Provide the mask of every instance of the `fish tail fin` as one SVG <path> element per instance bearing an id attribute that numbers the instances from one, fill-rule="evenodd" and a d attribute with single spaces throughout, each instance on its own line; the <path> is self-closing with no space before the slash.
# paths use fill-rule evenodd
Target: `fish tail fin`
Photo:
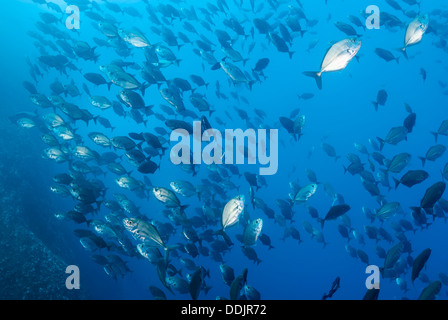
<path id="1" fill-rule="evenodd" d="M 400 50 L 403 54 L 407 61 L 409 59 L 407 54 L 406 47 L 401 48 Z"/>
<path id="2" fill-rule="evenodd" d="M 180 211 L 183 212 L 184 212 L 184 210 L 188 207 L 190 206 L 188 205 L 181 205 L 180 207 Z M 160 170 L 160 165 L 159 168 Z"/>
<path id="3" fill-rule="evenodd" d="M 210 278 L 210 269 L 206 269 L 204 273 L 204 279 L 206 277 Z"/>
<path id="4" fill-rule="evenodd" d="M 381 195 L 381 194 L 375 197 L 375 198 L 379 204 L 384 203 L 385 199 L 386 200 L 384 195 Z"/>
<path id="5" fill-rule="evenodd" d="M 321 228 L 323 229 L 325 221 L 325 219 L 317 218 L 317 221 L 321 224 Z"/>
<path id="6" fill-rule="evenodd" d="M 145 83 L 142 84 L 140 88 L 142 95 L 143 97 L 145 94 L 146 89 L 150 86 L 150 84 L 145 82 Z"/>
<path id="7" fill-rule="evenodd" d="M 314 78 L 319 89 L 320 91 L 322 88 L 322 83 L 321 72 L 314 72 L 306 71 L 308 72 L 303 72 L 304 75 L 310 77 Z"/>
<path id="8" fill-rule="evenodd" d="M 400 183 L 400 181 L 398 179 L 394 178 L 393 178 L 395 185 L 395 190 L 396 190 Z"/>
<path id="9" fill-rule="evenodd" d="M 385 143 L 385 140 L 381 139 L 382 138 L 377 137 L 377 139 L 380 144 L 380 150 L 381 152 L 383 148 Z"/>
<path id="10" fill-rule="evenodd" d="M 101 206 L 101 203 L 104 201 L 102 200 L 98 200 L 97 202 L 96 200 L 97 209 L 95 209 L 99 211 Z"/>
<path id="11" fill-rule="evenodd" d="M 234 245 L 233 244 L 233 243 L 230 238 L 225 232 L 223 229 L 217 231 L 213 234 L 217 235 L 221 235 L 226 243 L 229 247 Z"/>
<path id="12" fill-rule="evenodd" d="M 433 217 L 433 221 L 434 221 L 436 216 L 434 214 L 434 209 L 432 208 L 424 208 L 424 212 L 425 210 L 426 214 L 434 216 Z"/>
<path id="13" fill-rule="evenodd" d="M 436 144 L 437 142 L 438 136 L 438 132 L 431 132 L 431 133 L 434 137 L 435 139 Z"/>
<path id="14" fill-rule="evenodd" d="M 251 92 L 252 88 L 253 84 L 257 81 L 252 80 L 248 82 L 248 85 Z"/>
<path id="15" fill-rule="evenodd" d="M 296 51 L 288 51 L 289 58 L 292 59 L 292 57 L 295 52 Z"/>
<path id="16" fill-rule="evenodd" d="M 419 158 L 422 162 L 422 166 L 423 168 L 426 162 L 426 158 L 424 157 L 419 157 Z"/>
<path id="17" fill-rule="evenodd" d="M 421 207 L 410 207 L 411 210 L 417 214 L 421 214 Z"/>
<path id="18" fill-rule="evenodd" d="M 379 106 L 378 102 L 374 101 L 372 101 L 373 106 L 374 104 L 375 111 L 378 111 L 378 104 Z"/>
<path id="19" fill-rule="evenodd" d="M 138 148 L 141 152 L 142 150 L 142 145 L 145 141 L 144 140 L 136 144 L 137 150 Z"/>
<path id="20" fill-rule="evenodd" d="M 113 82 L 108 82 L 107 84 L 108 90 L 109 92 L 112 84 L 112 83 Z"/>

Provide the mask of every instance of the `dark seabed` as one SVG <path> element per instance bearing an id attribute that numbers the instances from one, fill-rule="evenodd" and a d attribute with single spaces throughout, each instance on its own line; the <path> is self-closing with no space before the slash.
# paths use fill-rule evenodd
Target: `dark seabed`
<path id="1" fill-rule="evenodd" d="M 2 221 L 0 225 L 0 299 L 124 299 L 213 300 L 217 299 L 278 300 L 359 300 L 372 296 L 366 285 L 379 281 L 378 300 L 448 299 L 447 223 L 448 197 L 444 189 L 448 173 L 446 146 L 448 133 L 447 64 L 448 8 L 445 1 L 380 0 L 366 13 L 371 1 L 343 0 L 260 0 L 162 1 L 16 0 L 3 3 L 0 18 L 3 32 L 1 92 L 2 99 L 0 137 L 0 197 Z M 191 139 L 191 151 L 175 149 L 190 138 L 175 133 L 192 133 L 192 128 L 215 129 L 213 143 Z M 245 146 L 231 144 L 224 138 L 225 130 L 245 130 Z M 181 154 L 187 162 L 194 158 L 201 163 L 175 165 Z M 244 164 L 227 164 L 242 157 Z M 67 289 L 79 283 L 80 289 Z"/>

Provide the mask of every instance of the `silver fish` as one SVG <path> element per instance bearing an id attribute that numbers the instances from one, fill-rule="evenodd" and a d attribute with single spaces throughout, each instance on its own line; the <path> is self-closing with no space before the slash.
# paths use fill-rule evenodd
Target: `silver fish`
<path id="1" fill-rule="evenodd" d="M 134 28 L 130 30 L 125 30 L 121 29 L 117 31 L 120 36 L 124 41 L 129 43 L 135 47 L 140 48 L 151 46 L 149 41 L 138 29 Z"/>
<path id="2" fill-rule="evenodd" d="M 215 64 L 212 68 L 212 70 L 215 70 L 220 68 L 221 67 L 224 71 L 230 78 L 233 82 L 234 84 L 241 83 L 247 83 L 251 91 L 253 85 L 255 81 L 247 79 L 246 75 L 236 66 L 224 60 L 220 62 Z"/>
<path id="3" fill-rule="evenodd" d="M 396 202 L 389 202 L 385 204 L 373 215 L 378 218 L 382 221 L 384 221 L 390 218 L 400 211 L 401 207 L 400 203 Z"/>
<path id="4" fill-rule="evenodd" d="M 123 177 L 119 177 L 115 179 L 116 183 L 122 188 L 128 189 L 132 191 L 142 187 L 141 183 L 137 180 L 131 177 L 125 176 Z"/>
<path id="5" fill-rule="evenodd" d="M 243 240 L 244 246 L 251 246 L 255 245 L 259 235 L 260 235 L 263 225 L 263 219 L 262 221 L 261 217 L 250 222 L 246 227 L 243 234 Z"/>
<path id="6" fill-rule="evenodd" d="M 406 50 L 408 46 L 414 45 L 418 43 L 422 40 L 423 35 L 426 31 L 428 27 L 429 22 L 429 18 L 427 14 L 423 15 L 419 15 L 407 26 L 404 42 L 404 47 L 401 49 L 407 59 Z"/>
<path id="7" fill-rule="evenodd" d="M 190 197 L 196 194 L 197 194 L 196 188 L 189 182 L 187 181 L 179 180 L 175 180 L 177 181 L 173 181 L 170 183 L 170 187 L 174 190 L 173 191 L 181 195 L 186 197 Z"/>
<path id="8" fill-rule="evenodd" d="M 148 222 L 138 218 L 126 218 L 122 220 L 126 229 L 132 234 L 135 239 L 140 241 L 143 243 L 151 244 L 151 241 L 160 246 L 166 248 L 165 244 L 158 231 L 156 227 L 152 224 Z"/>
<path id="9" fill-rule="evenodd" d="M 174 208 L 179 207 L 182 209 L 186 207 L 181 205 L 179 200 L 175 194 L 170 190 L 166 189 L 162 187 L 154 187 L 152 190 L 154 195 L 156 199 L 163 203 L 168 208 Z"/>
<path id="10" fill-rule="evenodd" d="M 314 195 L 317 190 L 318 186 L 316 183 L 311 183 L 313 184 L 309 184 L 301 188 L 296 194 L 294 198 L 294 201 L 297 202 L 305 202 L 313 195 Z"/>
<path id="11" fill-rule="evenodd" d="M 357 38 L 348 38 L 340 41 L 331 46 L 327 52 L 322 62 L 320 71 L 316 72 L 304 72 L 303 74 L 307 76 L 312 77 L 316 80 L 317 85 L 319 89 L 322 89 L 322 81 L 321 77 L 324 72 L 332 72 L 341 70 L 345 69 L 348 64 L 357 54 L 361 47 L 361 40 Z"/>
<path id="12" fill-rule="evenodd" d="M 244 208 L 244 195 L 238 195 L 230 200 L 225 206 L 222 213 L 222 217 L 221 221 L 222 229 L 224 230 L 236 224 L 239 220 L 240 214 L 243 212 Z"/>

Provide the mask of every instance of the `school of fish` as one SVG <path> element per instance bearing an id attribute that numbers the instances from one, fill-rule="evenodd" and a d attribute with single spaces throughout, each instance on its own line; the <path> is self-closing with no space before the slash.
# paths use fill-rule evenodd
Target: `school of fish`
<path id="1" fill-rule="evenodd" d="M 237 165 L 178 165 L 190 179 L 167 179 L 174 167 L 161 165 L 169 156 L 171 131 L 180 127 L 192 133 L 191 120 L 200 121 L 205 129 L 212 124 L 224 127 L 235 119 L 245 120 L 248 128 L 279 128 L 284 140 L 291 137 L 298 148 L 306 129 L 306 115 L 296 108 L 287 116 L 279 115 L 276 123 L 265 123 L 266 110 L 254 108 L 244 94 L 263 84 L 269 76 L 273 50 L 292 60 L 299 59 L 293 43 L 309 41 L 308 51 L 322 58 L 320 66 L 303 66 L 297 73 L 302 81 L 316 80 L 317 92 L 297 94 L 299 101 L 310 100 L 326 89 L 326 73 L 341 72 L 352 64 L 362 66 L 365 55 L 374 55 L 386 62 L 394 61 L 400 65 L 401 56 L 411 61 L 419 43 L 431 35 L 435 45 L 447 52 L 446 39 L 448 31 L 440 21 L 448 18 L 448 11 L 420 12 L 420 2 L 411 0 L 385 0 L 387 5 L 381 13 L 381 26 L 402 35 L 403 42 L 391 48 L 377 48 L 371 52 L 363 52 L 363 46 L 370 40 L 364 37 L 366 13 L 350 10 L 347 21 L 336 21 L 333 26 L 342 33 L 329 44 L 326 52 L 314 52 L 317 41 L 307 37 L 320 20 L 307 17 L 306 0 L 212 0 L 192 4 L 182 0 L 159 1 L 142 0 L 138 5 L 106 1 L 72 0 L 69 4 L 79 7 L 82 17 L 80 30 L 65 29 L 65 8 L 53 2 L 32 0 L 39 9 L 39 16 L 28 36 L 34 40 L 38 55 L 27 60 L 31 78 L 22 82 L 33 108 L 13 115 L 9 118 L 21 128 L 40 135 L 43 143 L 42 156 L 57 165 L 61 172 L 49 178 L 49 191 L 60 197 L 73 200 L 73 210 L 55 212 L 55 218 L 77 224 L 74 235 L 96 263 L 113 279 L 124 277 L 131 271 L 126 264 L 129 259 L 142 259 L 153 266 L 153 276 L 161 285 L 148 287 L 155 299 L 167 299 L 164 289 L 183 298 L 215 299 L 208 294 L 210 269 L 197 264 L 199 257 L 213 262 L 229 290 L 216 298 L 258 300 L 263 296 L 251 283 L 250 266 L 239 271 L 225 263 L 225 254 L 232 250 L 240 250 L 256 266 L 263 262 L 256 253 L 260 245 L 276 248 L 275 239 L 263 232 L 263 226 L 273 221 L 284 230 L 284 239 L 291 237 L 300 242 L 307 241 L 298 230 L 305 230 L 311 240 L 327 245 L 324 229 L 334 228 L 348 241 L 345 247 L 347 254 L 367 265 L 372 254 L 384 260 L 381 270 L 382 276 L 396 282 L 405 296 L 408 280 L 428 282 L 419 299 L 435 299 L 443 286 L 448 286 L 448 276 L 441 270 L 438 279 L 425 279 L 424 267 L 431 262 L 431 248 L 415 253 L 407 236 L 448 218 L 448 201 L 443 198 L 448 176 L 448 165 L 440 162 L 446 150 L 444 137 L 448 136 L 448 120 L 440 119 L 440 127 L 430 130 L 436 141 L 424 154 L 417 155 L 411 151 L 393 152 L 395 145 L 404 146 L 419 118 L 410 105 L 405 103 L 406 117 L 387 132 L 378 132 L 366 145 L 354 141 L 354 151 L 342 156 L 330 143 L 323 141 L 318 148 L 335 161 L 335 168 L 361 179 L 355 191 L 376 199 L 377 207 L 353 208 L 329 183 L 318 181 L 315 170 L 304 168 L 308 182 L 289 182 L 290 192 L 282 200 L 256 196 L 260 188 L 269 189 L 277 187 L 268 183 L 269 178 L 240 169 Z M 391 189 L 412 188 L 425 184 L 425 190 L 409 209 L 387 196 Z M 326 192 L 333 204 L 324 213 L 307 204 L 318 192 Z M 378 113 L 388 103 L 388 92 L 382 88 L 376 97 L 367 97 Z M 365 229 L 353 229 L 349 216 L 362 211 L 365 216 Z M 337 291 L 344 290 L 344 278 L 338 277 L 323 299 L 337 297 Z M 439 163 L 441 175 L 436 177 L 424 170 L 428 162 Z M 194 53 L 201 62 L 193 67 L 182 55 L 186 51 Z M 377 243 L 375 253 L 361 249 L 367 238 Z M 206 78 L 204 70 L 212 72 L 220 78 L 213 84 Z M 368 290 L 363 299 L 378 299 L 382 294 Z M 267 56 L 255 56 L 251 51 L 257 46 L 263 47 Z M 123 192 L 110 192 L 110 183 L 115 183 Z M 421 159 L 421 166 L 409 167 L 413 158 Z M 49 86 L 41 86 L 43 78 L 54 79 Z M 295 221 L 298 211 L 309 218 Z M 231 7 L 242 8 L 238 16 L 231 12 Z M 200 206 L 189 205 L 189 199 L 199 200 Z M 82 32 L 86 24 L 92 25 L 92 32 Z M 421 68 L 422 81 L 426 80 L 426 71 Z M 83 77 L 81 82 L 74 81 L 73 75 Z M 182 242 L 172 241 L 175 235 L 181 237 Z M 136 26 L 142 21 L 147 25 L 144 29 Z M 118 116 L 125 125 L 115 121 Z"/>

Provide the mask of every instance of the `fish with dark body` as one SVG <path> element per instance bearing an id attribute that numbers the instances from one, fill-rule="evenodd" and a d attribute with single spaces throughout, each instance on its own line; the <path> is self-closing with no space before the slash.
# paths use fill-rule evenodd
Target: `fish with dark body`
<path id="1" fill-rule="evenodd" d="M 403 126 L 398 126 L 400 127 L 395 127 L 391 128 L 387 135 L 384 139 L 377 137 L 377 139 L 380 144 L 380 150 L 382 150 L 385 144 L 396 145 L 400 142 L 407 139 L 408 129 Z"/>
<path id="2" fill-rule="evenodd" d="M 396 57 L 389 51 L 385 49 L 380 48 L 376 48 L 375 51 L 375 52 L 379 57 L 383 59 L 387 62 L 388 62 L 395 60 L 398 64 L 399 62 L 399 58 L 401 57 Z"/>
<path id="3" fill-rule="evenodd" d="M 332 220 L 334 220 L 348 212 L 351 208 L 350 206 L 345 204 L 340 204 L 342 205 L 336 205 L 331 207 L 326 215 L 323 219 L 319 219 L 317 220 L 321 223 L 321 227 L 323 228 L 325 221 Z"/>
<path id="4" fill-rule="evenodd" d="M 446 183 L 442 181 L 438 182 L 437 182 L 428 188 L 425 193 L 420 203 L 420 207 L 411 207 L 412 210 L 417 213 L 420 213 L 421 209 L 425 209 L 423 210 L 428 214 L 433 214 L 433 209 L 435 204 L 439 201 L 442 196 L 444 192 L 446 187 Z"/>
<path id="5" fill-rule="evenodd" d="M 425 156 L 423 157 L 419 157 L 422 162 L 422 166 L 424 166 L 427 160 L 432 161 L 434 161 L 441 157 L 445 152 L 446 151 L 446 147 L 444 145 L 440 144 L 439 144 L 429 148 Z"/>
<path id="6" fill-rule="evenodd" d="M 434 135 L 435 141 L 437 144 L 437 140 L 439 135 L 448 136 L 448 120 L 444 120 L 440 125 L 438 130 L 437 132 L 433 132 L 432 130 L 431 134 Z"/>
<path id="7" fill-rule="evenodd" d="M 428 249 L 423 250 L 415 259 L 413 263 L 411 279 L 413 283 L 417 278 L 425 265 L 430 256 L 432 252 L 430 248 L 426 248 Z"/>
<path id="8" fill-rule="evenodd" d="M 429 176 L 429 175 L 426 171 L 422 170 L 411 170 L 402 176 L 400 180 L 398 180 L 394 178 L 395 186 L 395 190 L 401 183 L 409 188 L 426 180 Z"/>
<path id="9" fill-rule="evenodd" d="M 378 106 L 384 106 L 387 100 L 388 96 L 387 92 L 383 89 L 382 89 L 378 91 L 377 97 L 377 101 L 373 101 L 372 103 L 374 106 L 376 111 L 378 110 Z"/>

